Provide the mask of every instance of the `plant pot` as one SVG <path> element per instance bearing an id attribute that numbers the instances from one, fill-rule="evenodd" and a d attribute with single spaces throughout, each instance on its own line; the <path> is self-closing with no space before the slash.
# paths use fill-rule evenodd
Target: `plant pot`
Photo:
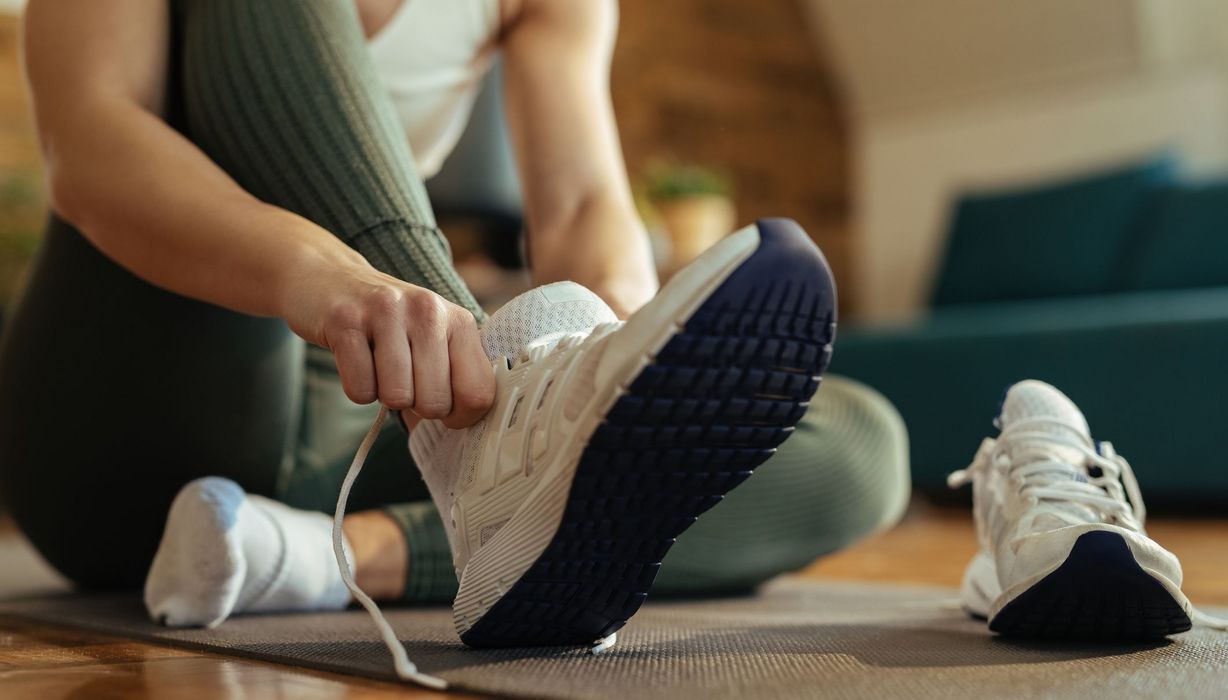
<path id="1" fill-rule="evenodd" d="M 726 197 L 718 195 L 693 195 L 657 202 L 655 207 L 671 244 L 670 268 L 675 270 L 684 266 L 731 232 L 736 222 L 736 212 L 732 201 Z"/>

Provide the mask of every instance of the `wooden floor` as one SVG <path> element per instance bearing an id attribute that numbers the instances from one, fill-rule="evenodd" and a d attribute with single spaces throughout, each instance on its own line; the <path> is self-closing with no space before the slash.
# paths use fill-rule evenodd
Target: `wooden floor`
<path id="1" fill-rule="evenodd" d="M 396 685 L 176 649 L 101 635 L 38 625 L 0 617 L 0 698 L 50 700 L 73 698 L 213 698 L 221 700 L 273 697 L 303 699 L 431 698 L 445 696 Z M 816 564 L 802 573 L 807 577 L 917 583 L 955 586 L 976 546 L 967 512 L 916 508 L 900 527 Z M 1156 520 L 1150 526 L 1151 535 L 1181 558 L 1186 572 L 1185 590 L 1197 604 L 1228 605 L 1228 558 L 1222 544 L 1228 540 L 1228 520 Z"/>

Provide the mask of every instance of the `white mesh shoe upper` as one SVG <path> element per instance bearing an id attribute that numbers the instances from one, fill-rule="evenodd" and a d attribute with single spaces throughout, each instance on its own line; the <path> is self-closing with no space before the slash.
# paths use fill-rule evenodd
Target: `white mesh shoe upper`
<path id="1" fill-rule="evenodd" d="M 606 333 L 617 325 L 617 317 L 599 297 L 576 283 L 562 282 L 533 289 L 510 301 L 489 318 L 482 328 L 483 345 L 495 366 L 497 389 L 495 404 L 487 417 L 469 429 L 449 430 L 438 421 L 424 421 L 411 432 L 409 447 L 442 517 L 452 547 L 458 576 L 474 552 L 489 541 L 509 518 L 534 485 L 533 480 L 515 477 L 529 473 L 534 462 L 543 458 L 542 449 L 560 441 L 564 430 L 546 431 L 543 422 L 557 422 L 550 409 L 563 389 L 563 370 L 572 363 L 596 327 Z"/>
<path id="2" fill-rule="evenodd" d="M 482 327 L 481 334 L 483 346 L 492 361 L 501 357 L 515 357 L 532 343 L 560 334 L 587 331 L 600 324 L 618 321 L 613 311 L 593 292 L 573 282 L 560 282 L 535 288 L 514 298 L 493 314 Z"/>

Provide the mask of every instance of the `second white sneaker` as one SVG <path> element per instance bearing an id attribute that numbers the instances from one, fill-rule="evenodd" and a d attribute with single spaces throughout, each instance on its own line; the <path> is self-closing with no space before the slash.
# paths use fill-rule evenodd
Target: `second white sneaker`
<path id="1" fill-rule="evenodd" d="M 981 548 L 965 573 L 961 593 L 963 604 L 973 614 L 988 619 L 990 629 L 1004 635 L 1029 638 L 1118 641 L 1155 639 L 1188 630 L 1198 614 L 1180 589 L 1183 574 L 1178 559 L 1147 536 L 1144 527 L 1145 513 L 1140 491 L 1128 463 L 1107 442 L 1093 443 L 1083 414 L 1064 394 L 1046 383 L 1028 379 L 1009 388 L 996 423 L 1001 432 L 997 439 L 984 440 L 970 468 L 953 473 L 948 482 L 953 488 L 972 482 L 975 521 Z"/>

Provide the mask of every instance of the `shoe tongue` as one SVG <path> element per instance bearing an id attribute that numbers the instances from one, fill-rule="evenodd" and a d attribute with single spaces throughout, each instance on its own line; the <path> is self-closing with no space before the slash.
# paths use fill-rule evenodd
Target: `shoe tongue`
<path id="1" fill-rule="evenodd" d="M 1054 423 L 1047 423 L 1028 428 L 1029 432 L 1047 433 L 1068 438 L 1075 436 L 1091 444 L 1090 432 L 1085 418 L 1076 405 L 1063 393 L 1051 385 L 1037 380 L 1026 380 L 1013 385 L 1007 392 L 999 414 L 999 426 L 1003 431 L 1026 419 L 1041 418 L 1053 419 Z"/>
<path id="2" fill-rule="evenodd" d="M 1045 438 L 1049 436 L 1061 439 L 1082 441 L 1089 447 L 1093 446 L 1086 419 L 1076 405 L 1063 393 L 1049 384 L 1035 380 L 1026 380 L 1016 384 L 1007 391 L 998 419 L 999 427 L 1004 431 L 1026 419 L 1047 418 L 1053 422 L 1038 423 L 1024 428 L 1028 433 L 1037 433 L 1036 437 L 1012 437 L 1007 447 L 1014 458 L 1048 455 L 1070 464 L 1082 465 L 1086 458 L 1080 450 Z M 1079 522 L 1097 522 L 1101 519 L 1094 510 L 1080 504 L 1055 501 L 1050 506 Z M 1056 527 L 1065 524 L 1056 520 L 1048 526 Z M 1069 479 L 1080 481 L 1086 480 L 1077 476 Z"/>
<path id="3" fill-rule="evenodd" d="M 533 289 L 512 299 L 487 319 L 481 330 L 482 343 L 490 360 L 502 357 L 514 357 L 530 344 L 544 337 L 590 330 L 598 324 L 617 321 L 617 316 L 596 294 L 575 282 L 558 282 Z"/>

